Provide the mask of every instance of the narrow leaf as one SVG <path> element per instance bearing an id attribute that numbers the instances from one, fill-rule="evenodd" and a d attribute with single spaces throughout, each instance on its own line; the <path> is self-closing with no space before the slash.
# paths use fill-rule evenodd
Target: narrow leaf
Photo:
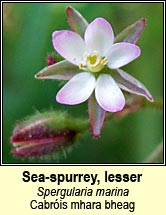
<path id="1" fill-rule="evenodd" d="M 76 10 L 71 7 L 67 7 L 66 12 L 67 17 L 69 24 L 70 28 L 75 32 L 79 34 L 83 37 L 84 35 L 84 33 L 88 25 L 88 23 L 84 17 Z"/>
<path id="2" fill-rule="evenodd" d="M 78 71 L 78 66 L 74 65 L 69 62 L 65 60 L 60 62 L 59 62 L 52 65 L 48 66 L 43 69 L 38 73 L 35 76 L 36 79 L 51 79 L 64 80 L 68 80 L 72 78 Z"/>
<path id="3" fill-rule="evenodd" d="M 126 42 L 133 43 L 135 44 L 140 37 L 141 34 L 144 29 L 144 28 L 146 24 L 146 19 L 143 18 L 139 20 L 133 24 L 129 26 L 120 33 L 115 37 L 115 41 L 116 43 L 119 42 L 123 41 Z"/>
<path id="4" fill-rule="evenodd" d="M 102 127 L 104 122 L 105 116 L 105 112 L 106 114 L 105 110 L 102 109 L 98 104 L 95 98 L 94 94 L 93 93 L 89 99 L 88 104 L 88 108 L 90 123 L 92 133 L 95 138 L 99 137 L 100 136 Z"/>

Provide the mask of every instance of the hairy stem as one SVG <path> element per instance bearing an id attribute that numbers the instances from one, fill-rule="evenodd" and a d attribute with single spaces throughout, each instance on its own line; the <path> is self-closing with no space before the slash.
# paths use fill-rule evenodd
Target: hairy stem
<path id="1" fill-rule="evenodd" d="M 131 113 L 133 113 L 140 109 L 141 108 L 153 108 L 161 110 L 163 109 L 163 104 L 161 100 L 162 99 L 156 99 L 155 102 L 151 103 L 146 101 L 147 100 L 143 97 L 135 97 L 129 101 L 127 105 L 126 106 L 122 111 L 114 113 L 107 113 L 105 120 L 107 121 L 113 118 L 116 118 L 123 117 Z"/>

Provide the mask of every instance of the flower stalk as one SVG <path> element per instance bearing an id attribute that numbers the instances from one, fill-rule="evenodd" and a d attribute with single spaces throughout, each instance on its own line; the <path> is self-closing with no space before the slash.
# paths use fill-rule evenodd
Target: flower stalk
<path id="1" fill-rule="evenodd" d="M 148 164 L 153 163 L 158 163 L 159 161 L 163 156 L 163 142 L 161 142 L 149 156 L 143 163 L 150 163 Z"/>

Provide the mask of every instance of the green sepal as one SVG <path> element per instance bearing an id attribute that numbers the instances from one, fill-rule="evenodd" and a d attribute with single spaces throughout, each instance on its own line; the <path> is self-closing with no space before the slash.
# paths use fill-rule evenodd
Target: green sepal
<path id="1" fill-rule="evenodd" d="M 84 37 L 84 34 L 86 29 L 88 25 L 88 22 L 86 20 L 78 11 L 71 7 L 67 7 L 66 12 L 67 17 L 69 25 L 72 30 L 77 33 L 82 37 Z"/>
<path id="2" fill-rule="evenodd" d="M 146 19 L 142 18 L 126 28 L 120 33 L 116 36 L 114 41 L 115 43 L 122 42 L 122 41 L 125 42 L 133 43 L 135 44 L 140 37 L 142 32 L 143 31 L 146 24 Z"/>

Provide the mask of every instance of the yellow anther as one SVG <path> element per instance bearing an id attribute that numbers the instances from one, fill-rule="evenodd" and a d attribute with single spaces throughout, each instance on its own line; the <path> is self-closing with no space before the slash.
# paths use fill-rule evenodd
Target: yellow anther
<path id="1" fill-rule="evenodd" d="M 79 69 L 83 69 L 83 64 L 80 64 L 79 67 Z"/>
<path id="2" fill-rule="evenodd" d="M 106 57 L 102 59 L 100 63 L 103 65 L 106 65 L 108 61 L 108 59 Z"/>

